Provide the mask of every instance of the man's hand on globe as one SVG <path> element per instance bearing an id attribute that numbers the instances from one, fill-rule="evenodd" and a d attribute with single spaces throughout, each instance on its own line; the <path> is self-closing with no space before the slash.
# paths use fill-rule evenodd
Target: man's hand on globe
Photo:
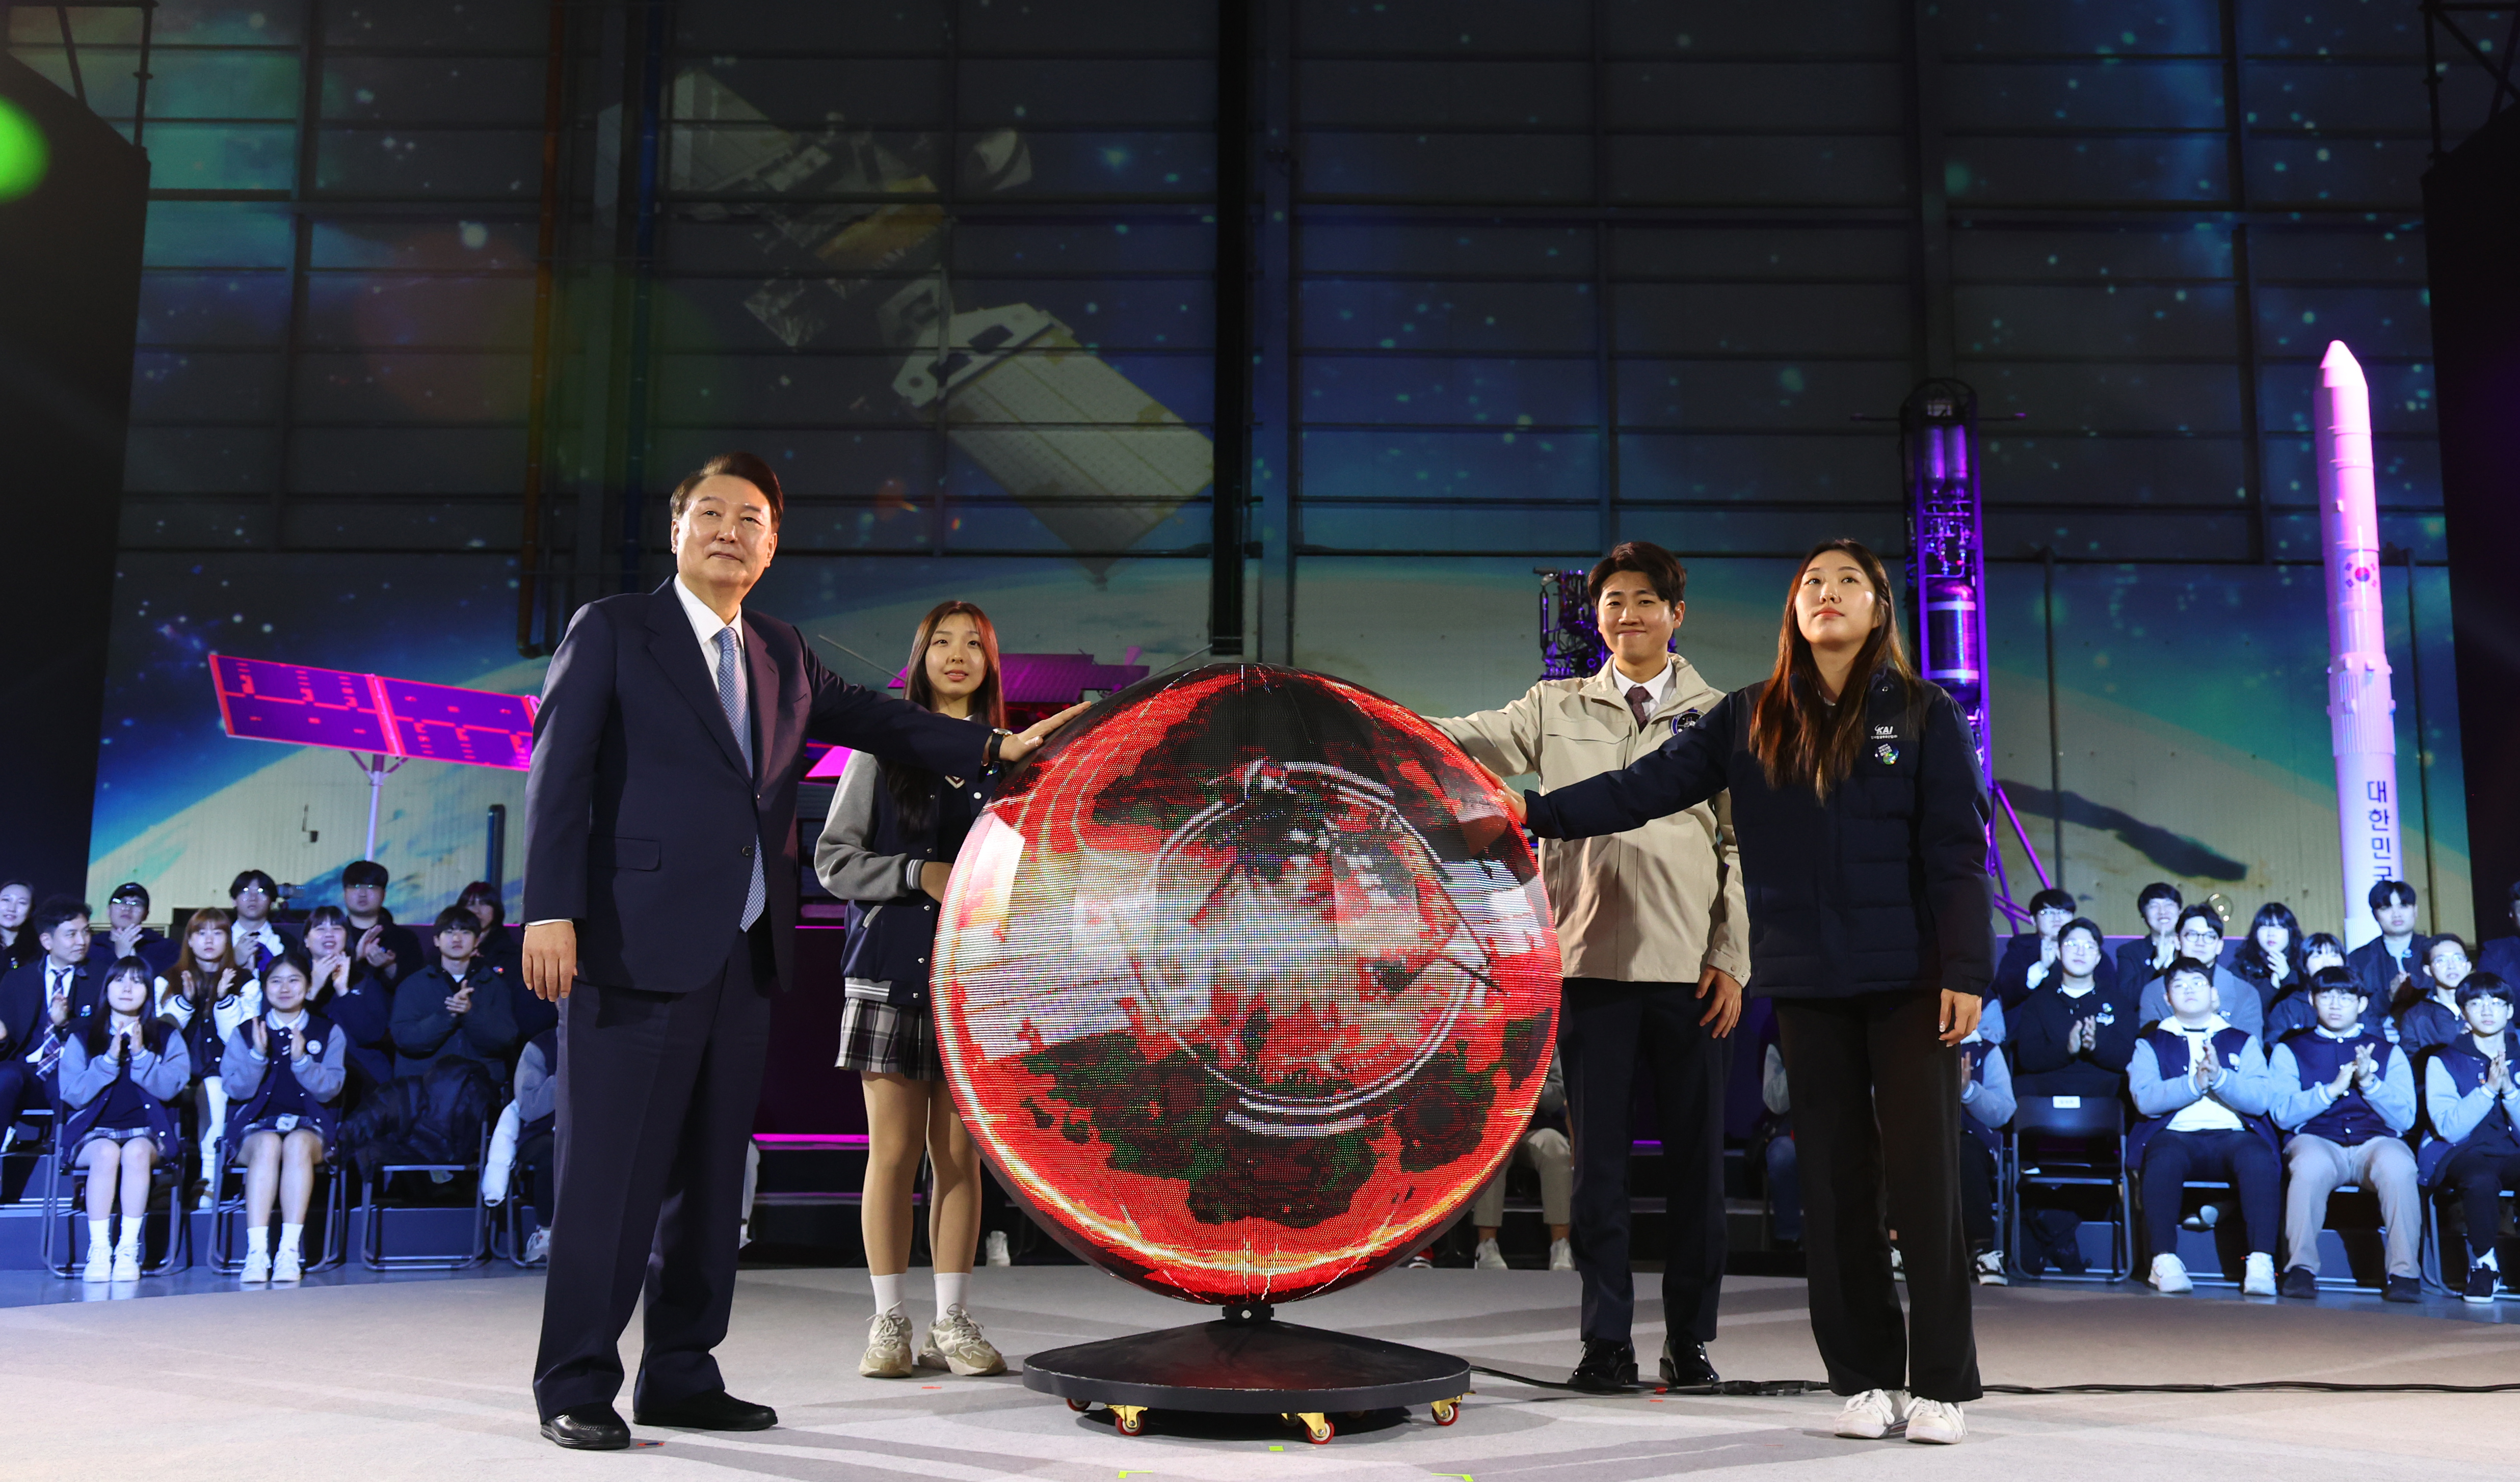
<path id="1" fill-rule="evenodd" d="M 1001 762 L 1011 766 L 1024 761 L 1051 736 L 1076 715 L 1090 707 L 1090 702 L 1079 702 L 1020 732 L 1012 733 L 1000 742 L 999 757 Z"/>

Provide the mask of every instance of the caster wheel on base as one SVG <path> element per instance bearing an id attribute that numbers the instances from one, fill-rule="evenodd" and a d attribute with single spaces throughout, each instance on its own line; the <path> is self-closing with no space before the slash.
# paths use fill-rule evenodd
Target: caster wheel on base
<path id="1" fill-rule="evenodd" d="M 1070 1398 L 1065 1401 L 1067 1408 L 1076 1413 L 1088 1413 L 1091 1409 L 1091 1402 Z"/>
<path id="2" fill-rule="evenodd" d="M 1110 1410 L 1115 1419 L 1115 1426 L 1119 1433 L 1128 1436 L 1137 1436 L 1143 1432 L 1145 1408 L 1136 1406 L 1111 1406 Z"/>
<path id="3" fill-rule="evenodd" d="M 1335 1428 L 1326 1415 L 1319 1413 L 1288 1414 L 1285 1418 L 1291 1422 L 1300 1424 L 1305 1428 L 1307 1440 L 1314 1445 L 1327 1445 L 1335 1435 Z"/>
<path id="4" fill-rule="evenodd" d="M 1460 1414 L 1458 1401 L 1452 1400 L 1434 1401 L 1431 1408 L 1433 1421 L 1439 1426 L 1449 1426 L 1456 1423 Z"/>

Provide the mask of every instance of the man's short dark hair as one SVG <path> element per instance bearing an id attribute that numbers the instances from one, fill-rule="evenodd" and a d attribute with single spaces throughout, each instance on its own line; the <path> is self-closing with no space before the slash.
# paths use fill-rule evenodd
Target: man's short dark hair
<path id="1" fill-rule="evenodd" d="M 442 933 L 449 930 L 460 930 L 477 937 L 483 932 L 478 919 L 470 909 L 461 905 L 451 905 L 440 911 L 434 919 L 433 933 Z"/>
<path id="2" fill-rule="evenodd" d="M 2394 904 L 2416 905 L 2419 899 L 2410 884 L 2398 880 L 2382 880 L 2371 886 L 2367 896 L 2368 907 L 2375 913 Z M 2403 902 L 2397 900 L 2403 895 Z"/>
<path id="3" fill-rule="evenodd" d="M 735 451 L 714 456 L 682 480 L 669 495 L 669 519 L 679 520 L 698 486 L 708 477 L 724 475 L 744 479 L 760 491 L 770 507 L 772 530 L 778 530 L 784 512 L 784 493 L 777 474 L 767 461 L 750 452 Z"/>
<path id="4" fill-rule="evenodd" d="M 2143 887 L 2138 898 L 2138 914 L 2144 912 L 2152 902 L 2158 899 L 2166 899 L 2183 908 L 2184 904 L 2182 893 L 2176 885 L 2166 881 L 2154 881 Z"/>
<path id="5" fill-rule="evenodd" d="M 2163 975 L 2166 983 L 2184 973 L 2200 976 L 2211 986 L 2214 982 L 2214 968 L 2212 965 L 2182 955 L 2173 960 Z"/>
<path id="6" fill-rule="evenodd" d="M 66 896 L 57 895 L 48 898 L 35 907 L 28 920 L 28 924 L 39 938 L 50 933 L 66 922 L 74 920 L 86 921 L 92 919 L 93 913 L 88 903 Z"/>
<path id="7" fill-rule="evenodd" d="M 257 869 L 248 869 L 240 873 L 231 883 L 229 894 L 232 901 L 243 894 L 248 885 L 258 885 L 266 896 L 275 900 L 278 896 L 277 882 L 264 871 Z"/>
<path id="8" fill-rule="evenodd" d="M 109 904 L 126 899 L 137 899 L 145 914 L 151 904 L 150 893 L 145 886 L 136 881 L 127 881 L 115 887 L 109 897 Z"/>
<path id="9" fill-rule="evenodd" d="M 2444 932 L 2427 938 L 2423 943 L 2422 958 L 2428 966 L 2433 951 L 2443 944 L 2456 945 L 2464 956 L 2473 958 L 2475 952 L 2464 939 L 2455 933 Z"/>
<path id="10" fill-rule="evenodd" d="M 2499 974 L 2481 970 L 2471 974 L 2460 983 L 2456 991 L 2456 1001 L 2462 1011 L 2473 999 L 2487 997 L 2498 998 L 2509 1008 L 2515 1005 L 2514 990 Z"/>
<path id="11" fill-rule="evenodd" d="M 2095 950 L 2105 950 L 2105 934 L 2099 924 L 2087 918 L 2077 917 L 2059 928 L 2056 939 L 2060 949 L 2067 936 L 2079 931 L 2090 937 Z"/>
<path id="12" fill-rule="evenodd" d="M 2367 991 L 2350 969 L 2340 966 L 2330 966 L 2317 970 L 2310 976 L 2310 995 L 2314 1000 L 2323 993 L 2344 992 L 2367 1001 Z"/>
<path id="13" fill-rule="evenodd" d="M 2183 934 L 2191 920 L 2200 920 L 2210 926 L 2218 938 L 2224 935 L 2224 921 L 2220 915 L 2207 905 L 2200 904 L 2184 908 L 2174 926 L 2174 934 Z"/>
<path id="14" fill-rule="evenodd" d="M 344 888 L 372 885 L 381 888 L 389 887 L 390 876 L 388 870 L 379 862 L 360 860 L 345 866 L 341 873 L 341 883 Z"/>
<path id="15" fill-rule="evenodd" d="M 2029 908 L 2033 916 L 2048 910 L 2060 910 L 2072 915 L 2077 912 L 2077 904 L 2072 894 L 2057 888 L 2046 888 L 2034 894 L 2029 903 Z"/>
<path id="16" fill-rule="evenodd" d="M 1671 553 L 1652 542 L 1631 541 L 1618 544 L 1590 570 L 1587 588 L 1588 605 L 1598 609 L 1605 583 L 1616 573 L 1625 569 L 1644 576 L 1664 602 L 1675 605 L 1684 602 L 1687 570 Z"/>

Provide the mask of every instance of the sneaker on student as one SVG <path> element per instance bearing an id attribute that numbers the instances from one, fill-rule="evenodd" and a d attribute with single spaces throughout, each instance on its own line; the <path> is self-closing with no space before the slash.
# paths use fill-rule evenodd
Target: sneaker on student
<path id="1" fill-rule="evenodd" d="M 2182 1221 L 2182 1229 L 2197 1232 L 2209 1232 L 2217 1227 L 2220 1211 L 2218 1206 L 2209 1203 L 2200 1206 L 2198 1210 Z"/>
<path id="2" fill-rule="evenodd" d="M 1906 1437 L 1912 1443 L 1955 1445 L 1964 1437 L 1966 1429 L 1959 1405 L 1917 1397 L 1909 1408 Z"/>
<path id="3" fill-rule="evenodd" d="M 2008 1277 L 2004 1269 L 2004 1260 L 2002 1252 L 1999 1250 L 1980 1251 L 1975 1257 L 1973 1264 L 1973 1275 L 1977 1284 L 2003 1286 L 2008 1285 Z"/>
<path id="4" fill-rule="evenodd" d="M 859 1371 L 863 1376 L 893 1378 L 910 1376 L 913 1370 L 910 1323 L 906 1316 L 898 1312 L 880 1313 L 871 1322 L 869 1343 L 860 1363 Z"/>
<path id="5" fill-rule="evenodd" d="M 274 1255 L 271 1280 L 274 1284 L 296 1283 L 304 1279 L 302 1256 L 298 1251 L 283 1248 Z"/>
<path id="6" fill-rule="evenodd" d="M 1904 1282 L 1907 1279 L 1904 1264 L 1904 1255 L 1900 1248 L 1894 1244 L 1891 1254 L 1891 1264 L 1894 1280 Z"/>
<path id="7" fill-rule="evenodd" d="M 1508 1270 L 1508 1263 L 1503 1256 L 1498 1241 L 1492 1237 L 1478 1241 L 1474 1259 L 1474 1268 L 1484 1270 Z"/>
<path id="8" fill-rule="evenodd" d="M 2499 1275 L 2498 1268 L 2476 1264 L 2471 1269 L 2463 1292 L 2463 1300 L 2472 1304 L 2489 1304 L 2495 1300 Z"/>
<path id="9" fill-rule="evenodd" d="M 978 1376 L 1002 1373 L 1007 1369 L 1003 1357 L 986 1339 L 980 1325 L 959 1307 L 941 1314 L 927 1331 L 915 1361 L 919 1369 L 947 1370 L 961 1376 Z"/>
<path id="10" fill-rule="evenodd" d="M 250 1251 L 247 1256 L 241 1276 L 242 1284 L 264 1284 L 269 1281 L 272 1268 L 270 1254 L 262 1251 Z"/>
<path id="11" fill-rule="evenodd" d="M 1421 1248 L 1410 1256 L 1402 1268 L 1409 1270 L 1420 1270 L 1433 1269 L 1435 1265 L 1432 1255 L 1432 1246 Z"/>
<path id="12" fill-rule="evenodd" d="M 1878 1439 L 1905 1428 L 1908 1422 L 1910 1398 L 1907 1391 L 1872 1389 L 1847 1399 L 1835 1426 L 1835 1434 L 1841 1437 L 1859 1439 Z"/>
<path id="13" fill-rule="evenodd" d="M 2253 1296 L 2272 1297 L 2276 1295 L 2276 1285 L 2272 1254 L 2265 1252 L 2252 1252 L 2247 1256 L 2242 1284 L 2242 1293 Z"/>
<path id="14" fill-rule="evenodd" d="M 119 1249 L 115 1252 L 112 1272 L 112 1280 L 116 1282 L 138 1281 L 142 1275 L 141 1261 L 137 1249 L 127 1250 Z"/>
<path id="15" fill-rule="evenodd" d="M 1557 1238 L 1551 1243 L 1548 1269 L 1552 1271 L 1570 1271 L 1574 1269 L 1571 1253 L 1571 1244 L 1568 1238 Z"/>
<path id="16" fill-rule="evenodd" d="M 2165 1293 L 2182 1293 L 2192 1290 L 2193 1283 L 2180 1258 L 2171 1253 L 2161 1253 L 2154 1256 L 2147 1281 L 2157 1289 Z"/>
<path id="17" fill-rule="evenodd" d="M 1003 1231 L 993 1231 L 988 1233 L 986 1239 L 986 1264 L 993 1267 L 1008 1267 L 1012 1265 L 1011 1246 L 1007 1233 Z"/>
<path id="18" fill-rule="evenodd" d="M 106 1283 L 112 1279 L 112 1248 L 101 1242 L 91 1244 L 90 1254 L 82 1272 L 82 1281 L 89 1283 Z M 2487 1289 L 2490 1295 L 2491 1289 L 2490 1284 Z"/>
<path id="19" fill-rule="evenodd" d="M 527 1238 L 521 1257 L 529 1265 L 541 1264 L 548 1261 L 551 1236 L 549 1226 L 537 1228 Z"/>
<path id="20" fill-rule="evenodd" d="M 2284 1298 L 2299 1299 L 2315 1299 L 2318 1293 L 2317 1276 L 2307 1268 L 2295 1266 L 2286 1270 L 2281 1279 L 2277 1293 Z"/>

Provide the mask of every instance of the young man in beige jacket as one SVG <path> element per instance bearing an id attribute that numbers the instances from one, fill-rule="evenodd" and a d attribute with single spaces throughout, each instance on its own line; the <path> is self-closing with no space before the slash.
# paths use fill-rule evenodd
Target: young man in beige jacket
<path id="1" fill-rule="evenodd" d="M 1540 863 L 1561 949 L 1563 982 L 1558 1036 L 1575 1159 L 1573 1252 L 1582 1286 L 1579 1388 L 1608 1391 L 1636 1382 L 1629 1170 L 1633 1081 L 1642 1063 L 1659 1114 L 1668 1195 L 1662 1291 L 1668 1335 L 1660 1367 L 1665 1383 L 1705 1384 L 1717 1378 L 1703 1345 L 1714 1338 L 1726 1246 L 1723 1170 L 1725 1038 L 1738 1019 L 1748 948 L 1746 911 L 1726 794 L 1622 834 L 1543 843 Z M 1667 550 L 1643 541 L 1619 544 L 1590 574 L 1589 599 L 1612 656 L 1593 677 L 1540 682 L 1510 706 L 1434 723 L 1498 776 L 1537 773 L 1547 791 L 1627 766 L 1714 706 L 1723 695 L 1670 649 L 1684 612 L 1685 570 Z"/>

